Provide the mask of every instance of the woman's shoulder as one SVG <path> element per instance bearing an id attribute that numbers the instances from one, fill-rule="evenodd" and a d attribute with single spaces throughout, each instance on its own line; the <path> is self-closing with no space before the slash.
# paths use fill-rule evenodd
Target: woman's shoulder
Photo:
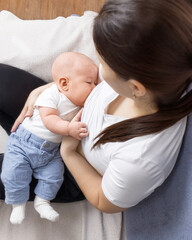
<path id="1" fill-rule="evenodd" d="M 132 139 L 126 142 L 120 143 L 114 143 L 112 153 L 110 157 L 110 162 L 103 176 L 102 187 L 106 197 L 117 206 L 127 208 L 135 205 L 154 191 L 157 187 L 161 185 L 171 172 L 178 156 L 185 130 L 186 123 L 186 119 L 182 119 L 171 127 L 163 131 L 158 133 Z M 106 152 L 108 152 L 106 148 Z"/>
<path id="2" fill-rule="evenodd" d="M 113 146 L 113 151 L 112 158 L 117 158 L 136 165 L 141 165 L 145 168 L 147 168 L 149 163 L 151 163 L 161 169 L 165 176 L 168 176 L 174 165 L 178 156 L 180 150 L 184 135 L 186 126 L 187 118 L 183 118 L 172 126 L 160 132 L 140 137 L 137 137 L 122 143 L 116 143 L 114 147 Z"/>

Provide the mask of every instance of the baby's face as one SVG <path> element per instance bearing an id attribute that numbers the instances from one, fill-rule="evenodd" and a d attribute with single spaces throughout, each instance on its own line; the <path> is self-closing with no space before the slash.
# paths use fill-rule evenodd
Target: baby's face
<path id="1" fill-rule="evenodd" d="M 82 68 L 82 67 L 76 70 L 73 74 L 69 81 L 69 89 L 67 95 L 73 103 L 79 106 L 84 106 L 84 103 L 90 93 L 95 87 L 97 85 L 98 77 L 98 69 L 96 65 L 92 64 L 89 64 L 91 65 L 86 66 Z"/>
<path id="2" fill-rule="evenodd" d="M 80 106 L 84 106 L 84 103 L 90 93 L 98 83 L 98 68 L 94 62 L 89 58 L 83 54 L 71 52 L 65 52 L 58 56 L 54 62 L 52 68 L 52 73 L 53 79 L 57 85 L 60 92 L 66 95 L 75 105 Z"/>

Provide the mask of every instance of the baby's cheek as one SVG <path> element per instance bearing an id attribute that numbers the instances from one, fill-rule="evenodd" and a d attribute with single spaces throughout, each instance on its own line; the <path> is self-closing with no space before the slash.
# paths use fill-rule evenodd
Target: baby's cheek
<path id="1" fill-rule="evenodd" d="M 90 89 L 86 91 L 85 90 L 84 94 L 83 94 L 81 99 L 83 102 L 84 103 L 90 94 L 92 90 L 93 89 Z"/>
<path id="2" fill-rule="evenodd" d="M 91 88 L 90 88 L 86 90 L 84 95 L 85 97 L 86 98 L 87 98 L 93 89 Z"/>
<path id="3" fill-rule="evenodd" d="M 98 74 L 97 85 L 102 82 L 102 81 L 99 76 Z"/>

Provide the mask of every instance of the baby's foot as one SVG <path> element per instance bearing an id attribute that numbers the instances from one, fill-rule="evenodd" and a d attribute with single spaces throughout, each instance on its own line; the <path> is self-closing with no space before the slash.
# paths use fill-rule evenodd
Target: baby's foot
<path id="1" fill-rule="evenodd" d="M 35 210 L 39 213 L 41 218 L 44 218 L 53 222 L 57 221 L 59 218 L 59 214 L 51 207 L 50 202 L 51 201 L 45 200 L 43 199 L 37 196 L 36 195 L 34 202 L 34 206 Z"/>
<path id="2" fill-rule="evenodd" d="M 22 204 L 14 205 L 12 205 L 12 212 L 10 218 L 10 222 L 13 224 L 21 224 L 25 217 L 25 209 L 26 203 Z"/>

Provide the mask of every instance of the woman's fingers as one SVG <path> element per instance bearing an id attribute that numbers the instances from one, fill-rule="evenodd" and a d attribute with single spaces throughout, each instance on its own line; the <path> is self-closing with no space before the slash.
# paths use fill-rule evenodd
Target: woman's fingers
<path id="1" fill-rule="evenodd" d="M 34 111 L 33 106 L 34 105 L 30 105 L 29 107 L 28 105 L 27 113 L 26 111 L 25 117 L 31 117 L 33 114 L 33 109 Z"/>
<path id="2" fill-rule="evenodd" d="M 22 123 L 23 119 L 23 118 L 19 116 L 15 121 L 11 129 L 11 132 L 15 132 L 18 126 Z"/>
<path id="3" fill-rule="evenodd" d="M 14 123 L 12 127 L 11 132 L 12 132 L 16 131 L 17 127 L 22 123 L 26 116 L 27 117 L 31 117 L 33 114 L 33 107 L 37 98 L 42 92 L 53 84 L 54 83 L 51 83 L 44 85 L 35 89 L 30 93 L 26 102 L 20 114 Z"/>
<path id="4" fill-rule="evenodd" d="M 26 111 L 25 108 L 24 108 L 18 117 L 15 121 L 12 127 L 11 132 L 15 132 L 17 128 L 23 121 L 26 115 Z"/>
<path id="5" fill-rule="evenodd" d="M 23 121 L 26 117 L 31 117 L 33 114 L 33 105 L 28 105 L 28 103 L 27 101 L 23 109 L 20 114 L 15 121 L 12 127 L 11 132 L 15 132 L 17 128 Z"/>

